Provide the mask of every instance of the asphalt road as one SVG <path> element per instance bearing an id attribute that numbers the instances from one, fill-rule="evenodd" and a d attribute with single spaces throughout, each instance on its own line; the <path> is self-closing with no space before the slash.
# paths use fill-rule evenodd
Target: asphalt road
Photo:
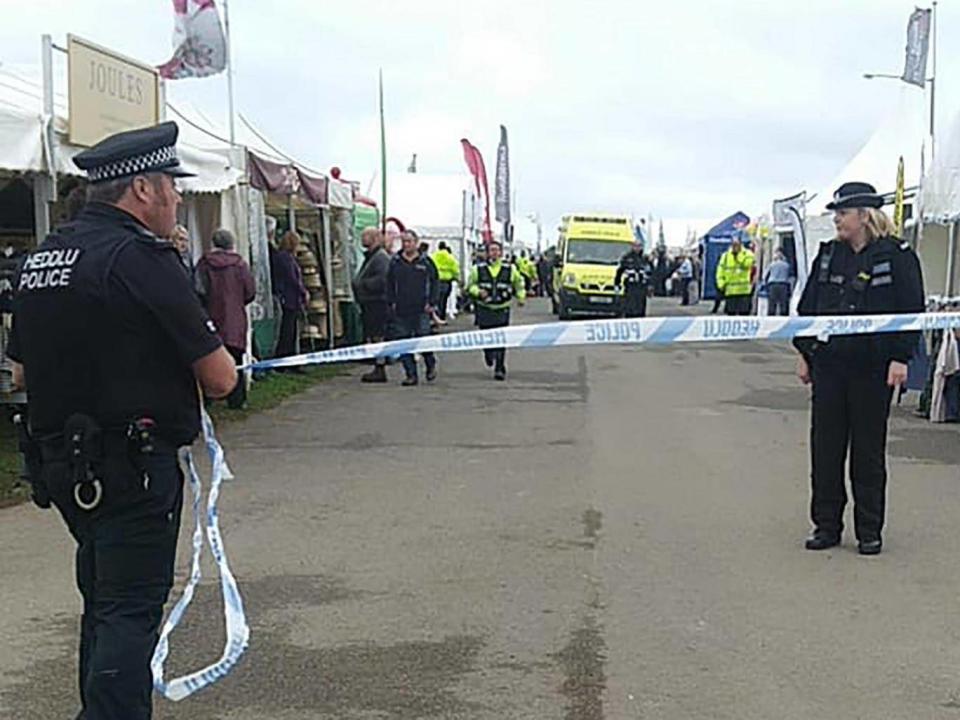
<path id="1" fill-rule="evenodd" d="M 354 371 L 221 435 L 238 478 L 223 491 L 221 517 L 227 546 L 252 626 L 251 648 L 239 667 L 220 684 L 179 704 L 157 700 L 155 717 L 164 720 L 451 718 L 677 719 L 960 718 L 960 577 L 955 528 L 960 504 L 960 435 L 954 427 L 932 426 L 898 409 L 891 424 L 889 513 L 884 555 L 862 559 L 849 536 L 841 547 L 824 553 L 807 552 L 807 392 L 792 376 L 793 356 L 783 344 L 744 343 L 652 348 L 577 348 L 509 353 L 509 382 L 493 383 L 477 352 L 442 357 L 436 385 L 400 388 L 401 369 L 393 367 L 390 386 L 361 386 Z M 67 720 L 76 710 L 75 652 L 79 598 L 73 587 L 71 544 L 56 515 L 25 506 L 0 511 L 0 718 Z M 186 623 L 174 636 L 170 671 L 191 669 L 220 655 L 222 638 L 219 590 L 209 571 Z M 521 323 L 548 320 L 544 301 L 535 301 L 517 318 Z M 675 312 L 674 302 L 656 301 L 652 312 Z M 179 563 L 181 583 L 189 561 L 184 541 Z"/>

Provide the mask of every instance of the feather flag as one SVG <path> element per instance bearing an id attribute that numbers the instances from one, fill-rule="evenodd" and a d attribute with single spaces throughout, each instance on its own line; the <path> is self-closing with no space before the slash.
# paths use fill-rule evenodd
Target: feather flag
<path id="1" fill-rule="evenodd" d="M 490 220 L 490 206 L 489 189 L 485 166 L 481 152 L 464 137 L 461 141 L 464 154 L 464 158 L 468 168 L 473 176 L 477 190 L 477 197 L 483 199 L 485 212 L 482 233 L 485 243 L 489 243 L 493 239 Z"/>
<path id="2" fill-rule="evenodd" d="M 905 82 L 924 88 L 927 82 L 926 71 L 929 50 L 932 20 L 932 10 L 918 8 L 911 14 L 908 24 L 904 71 L 901 79 Z"/>

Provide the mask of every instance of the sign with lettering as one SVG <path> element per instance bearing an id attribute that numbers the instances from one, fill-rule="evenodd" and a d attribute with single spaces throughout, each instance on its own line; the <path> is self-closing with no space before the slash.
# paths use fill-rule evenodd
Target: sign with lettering
<path id="1" fill-rule="evenodd" d="M 88 147 L 117 132 L 155 125 L 160 121 L 160 95 L 159 76 L 154 68 L 119 55 L 73 35 L 68 35 L 68 67 L 69 139 L 72 144 Z"/>

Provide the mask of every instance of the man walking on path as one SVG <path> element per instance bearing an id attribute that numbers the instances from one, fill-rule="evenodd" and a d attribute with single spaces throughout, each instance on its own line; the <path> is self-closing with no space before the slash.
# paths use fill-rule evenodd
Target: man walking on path
<path id="1" fill-rule="evenodd" d="M 677 272 L 677 276 L 679 280 L 682 298 L 681 305 L 686 306 L 691 305 L 690 288 L 694 275 L 693 268 L 693 264 L 690 258 L 686 256 L 681 256 L 681 260 Z"/>
<path id="2" fill-rule="evenodd" d="M 751 311 L 753 287 L 754 254 L 749 250 L 743 247 L 740 238 L 733 238 L 730 247 L 721 257 L 716 270 L 716 283 L 718 292 L 722 294 L 726 300 L 725 310 L 727 315 L 749 315 Z"/>
<path id="3" fill-rule="evenodd" d="M 353 282 L 354 295 L 360 307 L 364 342 L 369 343 L 381 342 L 385 338 L 388 318 L 387 301 L 387 277 L 391 260 L 383 245 L 383 234 L 376 228 L 371 227 L 364 230 L 361 236 L 361 242 L 365 251 L 364 260 Z M 377 358 L 373 369 L 361 377 L 361 382 L 374 383 L 386 383 L 385 359 Z"/>
<path id="4" fill-rule="evenodd" d="M 765 283 L 767 289 L 769 306 L 768 314 L 772 316 L 789 316 L 789 305 L 791 286 L 791 266 L 785 259 L 784 253 L 778 249 L 774 255 L 774 260 L 766 270 Z"/>
<path id="5" fill-rule="evenodd" d="M 525 292 L 529 295 L 534 289 L 534 284 L 536 280 L 536 269 L 534 263 L 527 256 L 524 250 L 517 259 L 516 264 L 524 281 L 525 287 Z"/>
<path id="6" fill-rule="evenodd" d="M 387 276 L 386 296 L 390 321 L 390 338 L 394 340 L 427 336 L 431 334 L 430 316 L 435 310 L 439 288 L 436 267 L 432 260 L 418 249 L 418 237 L 411 230 L 402 234 L 402 250 L 390 260 Z M 419 383 L 416 359 L 412 353 L 406 353 L 401 358 L 406 376 L 401 385 L 414 386 Z M 437 361 L 433 352 L 424 352 L 423 356 L 426 367 L 426 381 L 431 382 L 437 378 Z"/>
<path id="7" fill-rule="evenodd" d="M 256 291 L 254 279 L 248 265 L 235 250 L 235 239 L 231 232 L 225 229 L 217 229 L 212 236 L 213 249 L 202 257 L 196 268 L 198 287 L 205 307 L 224 345 L 238 366 L 242 365 L 247 346 L 248 321 L 245 307 L 254 300 Z M 241 379 L 227 398 L 227 406 L 232 409 L 241 409 L 246 402 L 246 383 Z"/>
<path id="8" fill-rule="evenodd" d="M 537 270 L 539 293 L 541 297 L 550 297 L 552 294 L 552 268 L 549 258 L 543 253 L 539 258 L 536 266 Z"/>
<path id="9" fill-rule="evenodd" d="M 438 250 L 433 254 L 432 259 L 437 269 L 439 284 L 439 288 L 437 314 L 441 320 L 447 321 L 447 310 L 453 281 L 460 282 L 460 265 L 445 242 L 441 241 L 438 246 Z"/>
<path id="10" fill-rule="evenodd" d="M 524 279 L 517 267 L 502 261 L 502 245 L 495 240 L 487 244 L 487 261 L 474 267 L 469 280 L 467 289 L 468 295 L 476 301 L 476 324 L 481 330 L 509 326 L 511 302 L 515 296 L 519 305 L 523 305 L 526 297 Z M 506 379 L 505 357 L 506 348 L 484 349 L 484 356 L 487 367 L 494 367 L 494 378 L 500 382 Z"/>

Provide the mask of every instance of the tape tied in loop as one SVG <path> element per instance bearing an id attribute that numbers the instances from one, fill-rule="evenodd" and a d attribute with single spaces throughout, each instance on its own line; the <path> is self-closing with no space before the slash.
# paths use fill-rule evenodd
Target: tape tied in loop
<path id="1" fill-rule="evenodd" d="M 249 643 L 249 631 L 238 586 L 229 566 L 219 526 L 217 503 L 222 480 L 233 477 L 225 463 L 223 450 L 216 438 L 212 421 L 204 408 L 202 409 L 202 424 L 205 443 L 211 463 L 211 483 L 205 515 L 206 537 L 218 569 L 224 604 L 226 640 L 223 652 L 219 660 L 199 670 L 168 681 L 164 680 L 164 665 L 169 653 L 169 636 L 180 623 L 192 599 L 201 578 L 200 562 L 203 545 L 204 516 L 201 510 L 202 486 L 190 448 L 182 450 L 182 458 L 188 468 L 194 523 L 191 574 L 182 594 L 164 624 L 151 664 L 155 690 L 168 699 L 178 701 L 210 685 L 227 675 L 243 654 Z"/>

